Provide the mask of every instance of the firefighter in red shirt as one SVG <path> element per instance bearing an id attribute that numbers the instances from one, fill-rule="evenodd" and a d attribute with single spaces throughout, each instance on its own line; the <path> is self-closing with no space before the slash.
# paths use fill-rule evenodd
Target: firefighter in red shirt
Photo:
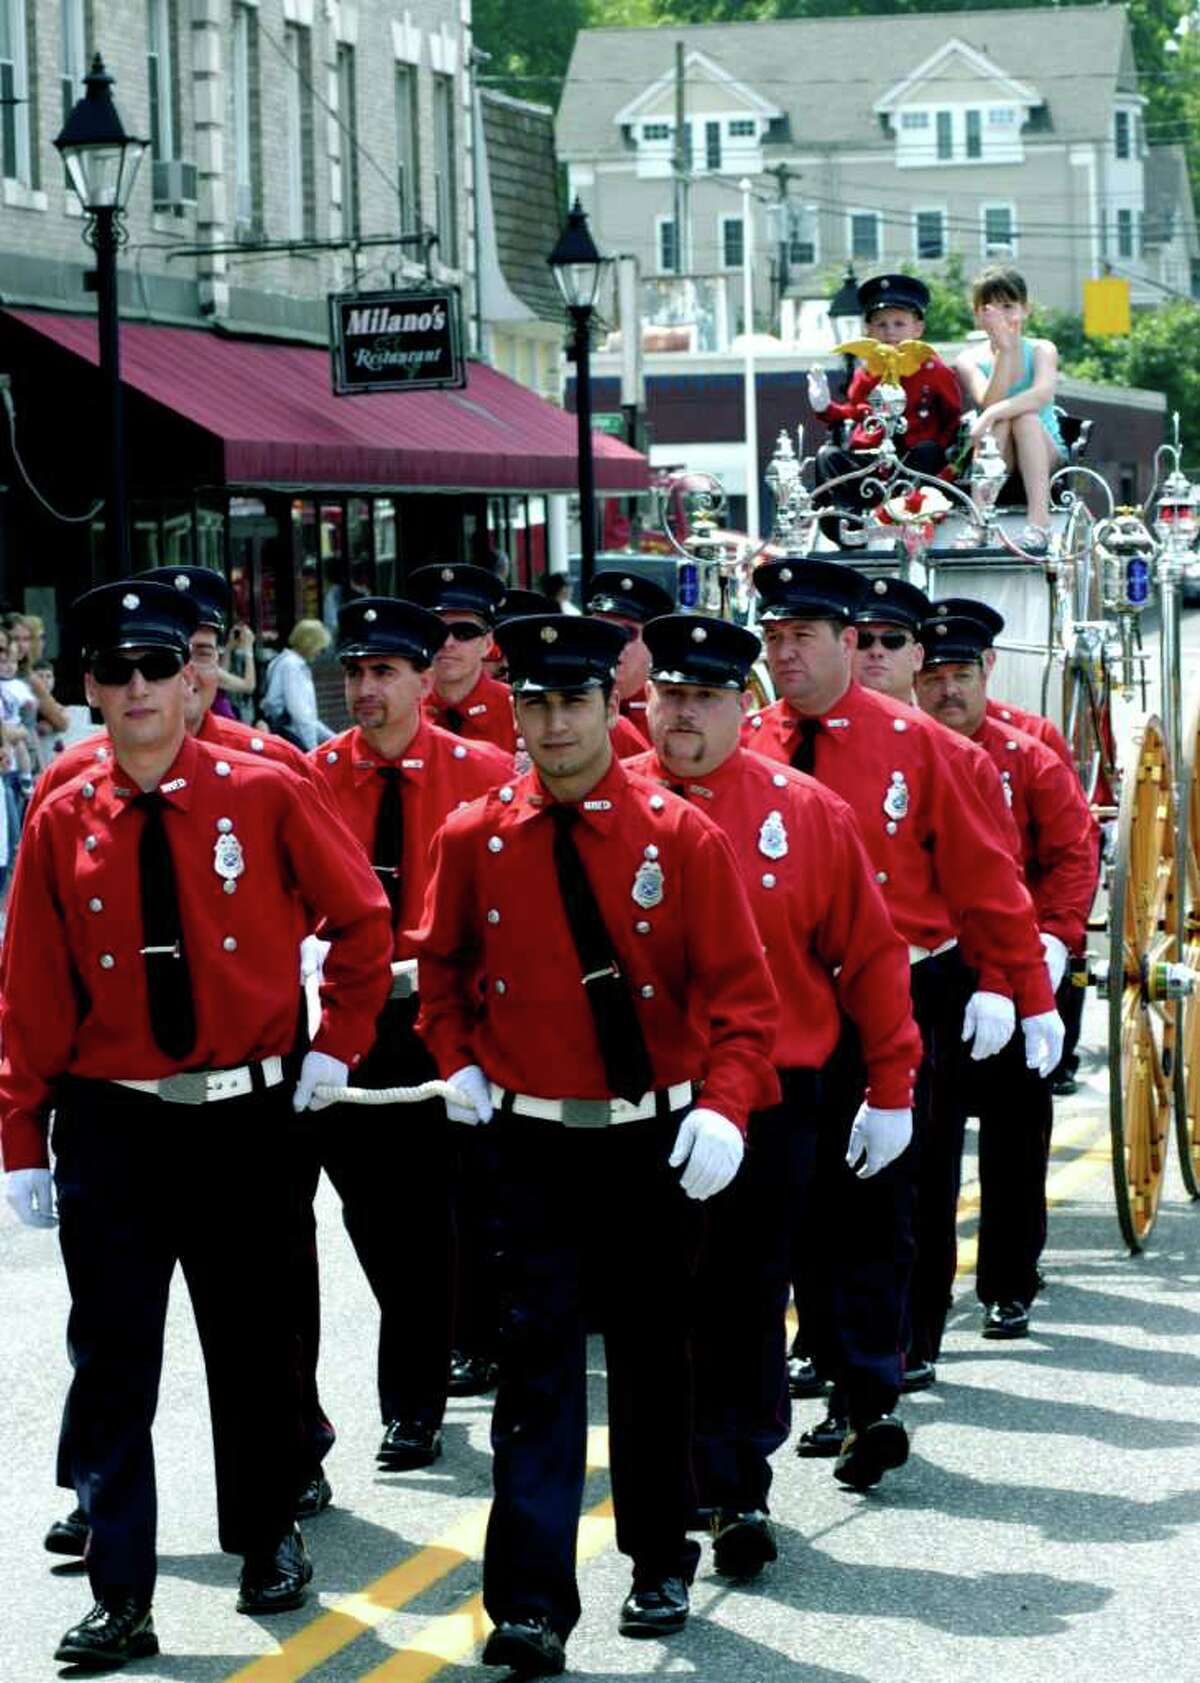
<path id="1" fill-rule="evenodd" d="M 585 606 L 585 613 L 620 626 L 628 638 L 617 665 L 616 684 L 620 717 L 628 728 L 614 725 L 614 745 L 620 757 L 626 757 L 630 730 L 637 732 L 642 752 L 650 746 L 646 715 L 647 709 L 646 682 L 649 671 L 649 655 L 642 638 L 642 627 L 651 619 L 671 613 L 675 605 L 672 595 L 651 579 L 633 571 L 603 570 L 594 575 L 591 594 Z"/>
<path id="2" fill-rule="evenodd" d="M 612 753 L 613 677 L 624 637 L 601 619 L 548 616 L 514 620 L 499 630 L 515 691 L 518 724 L 536 769 L 449 817 L 438 838 L 418 946 L 422 983 L 421 1029 L 442 1071 L 474 1104 L 449 1110 L 457 1121 L 488 1121 L 498 1261 L 507 1309 L 493 1427 L 495 1493 L 484 1556 L 484 1603 L 495 1625 L 482 1659 L 530 1675 L 562 1672 L 566 1640 L 580 1613 L 574 1550 L 583 1485 L 587 1412 L 586 1333 L 597 1323 L 607 1342 L 612 1481 L 618 1548 L 633 1560 L 633 1583 L 619 1623 L 626 1636 L 661 1636 L 683 1626 L 699 1547 L 685 1535 L 690 1512 L 689 1301 L 703 1200 L 724 1188 L 738 1170 L 748 1115 L 775 1102 L 775 995 L 735 861 L 721 832 L 683 800 L 626 771 Z"/>
<path id="3" fill-rule="evenodd" d="M 864 596 L 855 616 L 856 642 L 853 660 L 853 675 L 856 683 L 908 705 L 913 705 L 913 682 L 923 660 L 923 650 L 917 634 L 932 612 L 932 604 L 923 591 L 906 580 L 890 577 L 866 577 Z"/>
<path id="4" fill-rule="evenodd" d="M 908 1001 L 908 953 L 894 929 L 850 809 L 811 777 L 773 764 L 739 747 L 745 689 L 762 645 L 742 626 L 682 613 L 652 621 L 643 634 L 652 655 L 649 722 L 655 749 L 629 767 L 667 784 L 720 825 L 732 844 L 781 1001 L 773 1057 L 780 1076 L 782 1103 L 751 1118 L 746 1163 L 731 1187 L 713 1202 L 698 1288 L 696 1468 L 700 1504 L 711 1510 L 717 1570 L 744 1578 L 776 1555 L 766 1515 L 771 1456 L 789 1430 L 785 1327 L 793 1230 L 805 1233 L 807 1264 L 827 1277 L 834 1321 L 848 1329 L 844 1344 L 822 1353 L 849 1403 L 851 1433 L 836 1476 L 865 1489 L 907 1452 L 904 1428 L 891 1412 L 899 1395 L 901 1322 L 907 1277 L 905 1245 L 895 1231 L 894 1160 L 907 1148 L 920 1043 Z M 823 1103 L 824 1070 L 838 1043 L 841 1011 L 860 1029 L 868 1077 L 867 1101 L 849 1133 L 843 1116 Z M 815 1340 L 834 1333 L 832 1328 L 809 1328 Z"/>
<path id="5" fill-rule="evenodd" d="M 984 657 L 993 633 L 985 619 L 959 614 L 931 619 L 921 633 L 926 659 L 917 680 L 917 698 L 924 711 L 985 749 L 1002 776 L 1020 838 L 1021 862 L 1032 895 L 1052 987 L 1062 988 L 1071 955 L 1081 953 L 1098 879 L 1097 827 L 1077 779 L 1047 746 L 987 715 Z M 985 1308 L 983 1335 L 990 1338 L 1017 1338 L 1028 1333 L 1030 1306 L 1038 1290 L 1038 1264 L 1046 1229 L 1045 1179 L 1052 1121 L 1050 1081 L 1014 1054 L 1010 1044 L 978 1085 L 975 1106 L 980 1119 L 979 1160 L 981 1204 L 976 1291 Z"/>
<path id="6" fill-rule="evenodd" d="M 256 1614 L 299 1606 L 312 1571 L 293 1516 L 301 1464 L 299 1403 L 289 1321 L 262 1282 L 274 1279 L 290 1241 L 291 1194 L 286 1164 L 293 1113 L 319 1103 L 318 1084 L 339 1085 L 368 1048 L 389 972 L 386 898 L 344 832 L 324 824 L 303 783 L 281 768 L 186 737 L 184 668 L 196 610 L 181 592 L 135 578 L 91 592 L 76 605 L 90 702 L 104 714 L 114 759 L 80 775 L 45 800 L 22 838 L 4 949 L 0 1133 L 9 1202 L 31 1226 L 53 1221 L 46 1127 L 52 1107 L 58 1220 L 71 1297 L 71 1452 L 77 1496 L 91 1535 L 86 1559 L 96 1605 L 60 1642 L 57 1659 L 96 1668 L 158 1651 L 150 1610 L 155 1576 L 155 1504 L 151 1442 L 169 1279 L 179 1261 L 190 1289 L 205 1357 L 213 1423 L 221 1547 L 244 1555 L 239 1609 Z M 324 918 L 333 940 L 320 1026 L 293 1086 L 284 1067 L 296 1029 L 296 948 L 315 917 Z M 180 1105 L 203 1105 L 202 1122 L 180 1127 Z"/>
<path id="7" fill-rule="evenodd" d="M 867 586 L 854 570 L 835 563 L 798 559 L 764 564 L 755 573 L 770 669 L 781 699 L 748 721 L 747 746 L 810 772 L 846 799 L 856 816 L 897 930 L 910 948 L 913 1005 L 925 1052 L 915 1098 L 918 1187 L 917 1246 L 907 1387 L 930 1381 L 954 1273 L 956 1199 L 965 1113 L 961 1088 L 961 1046 L 970 1040 L 972 1061 L 994 1056 L 1013 1035 L 1019 1015 L 1027 1059 L 1046 1074 L 1057 1061 L 1062 1037 L 1030 898 L 1005 838 L 1006 819 L 997 776 L 980 750 L 915 710 L 851 681 L 856 634 L 852 621 L 863 608 Z M 837 1453 L 845 1423 L 833 1410 L 829 1420 L 801 1439 L 801 1453 Z M 999 812 L 987 800 L 983 772 L 997 793 Z"/>
<path id="8" fill-rule="evenodd" d="M 506 591 L 497 576 L 471 564 L 448 563 L 421 567 L 405 579 L 404 596 L 439 616 L 449 633 L 435 656 L 432 685 L 422 704 L 429 722 L 466 739 L 488 742 L 511 755 L 516 747 L 510 686 L 488 675 L 484 669 L 499 606 Z"/>
<path id="9" fill-rule="evenodd" d="M 434 1099 L 389 1113 L 383 1121 L 377 1109 L 338 1105 L 313 1118 L 316 1135 L 311 1192 L 322 1165 L 342 1200 L 345 1225 L 380 1307 L 378 1379 L 383 1435 L 377 1458 L 383 1471 L 425 1467 L 440 1457 L 451 1357 L 451 1292 L 454 1268 L 450 1147 L 443 1103 Z M 311 758 L 335 806 L 376 871 L 392 905 L 393 961 L 410 961 L 416 949 L 405 931 L 420 922 L 433 838 L 448 814 L 512 775 L 512 757 L 489 743 L 466 741 L 431 723 L 421 710 L 448 627 L 437 615 L 406 601 L 362 596 L 339 612 L 336 652 L 345 672 L 347 707 L 356 725 L 313 750 Z M 432 1060 L 414 1031 L 419 1001 L 412 965 L 394 977 L 390 998 L 378 1020 L 374 1047 L 354 1074 L 354 1084 L 369 1087 L 415 1086 L 436 1076 Z M 415 1190 L 403 1222 L 395 1221 L 396 1188 L 404 1184 Z"/>

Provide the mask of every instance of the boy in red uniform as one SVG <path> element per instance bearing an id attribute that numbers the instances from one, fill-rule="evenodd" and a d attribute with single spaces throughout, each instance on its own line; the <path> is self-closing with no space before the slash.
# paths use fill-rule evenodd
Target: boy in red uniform
<path id="1" fill-rule="evenodd" d="M 901 378 L 906 395 L 905 429 L 896 440 L 901 462 L 919 472 L 936 476 L 944 467 L 961 422 L 962 399 L 955 373 L 933 355 L 915 372 Z M 809 405 L 825 422 L 852 422 L 847 448 L 829 441 L 817 452 L 816 471 L 817 486 L 864 467 L 879 448 L 884 436 L 867 399 L 881 380 L 861 365 L 851 378 L 844 402 L 832 402 L 823 370 L 809 375 Z M 867 335 L 889 346 L 923 339 L 930 292 L 921 279 L 901 273 L 871 277 L 858 290 Z M 870 506 L 875 499 L 856 482 L 841 486 L 825 501 L 853 511 Z M 822 522 L 827 536 L 838 539 L 836 520 Z M 854 543 L 857 535 L 853 529 L 841 534 L 841 541 Z"/>

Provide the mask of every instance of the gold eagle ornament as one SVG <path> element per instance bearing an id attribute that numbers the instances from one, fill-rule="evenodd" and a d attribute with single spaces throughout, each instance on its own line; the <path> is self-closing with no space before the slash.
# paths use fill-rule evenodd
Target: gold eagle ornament
<path id="1" fill-rule="evenodd" d="M 835 353 L 852 355 L 860 359 L 869 373 L 888 385 L 898 385 L 903 377 L 913 374 L 937 354 L 931 345 L 919 340 L 905 340 L 894 346 L 865 338 L 840 344 L 834 347 Z"/>

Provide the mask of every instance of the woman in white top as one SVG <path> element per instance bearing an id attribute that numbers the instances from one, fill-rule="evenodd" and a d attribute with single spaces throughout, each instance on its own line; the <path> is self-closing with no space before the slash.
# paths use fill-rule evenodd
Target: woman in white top
<path id="1" fill-rule="evenodd" d="M 330 643 L 330 632 L 320 620 L 302 619 L 294 625 L 285 650 L 275 657 L 269 668 L 262 710 L 270 728 L 309 751 L 335 734 L 319 717 L 315 688 L 310 667 Z"/>

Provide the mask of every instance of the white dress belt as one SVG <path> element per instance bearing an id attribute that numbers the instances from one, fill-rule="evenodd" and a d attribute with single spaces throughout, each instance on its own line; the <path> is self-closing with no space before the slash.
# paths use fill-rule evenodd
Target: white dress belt
<path id="1" fill-rule="evenodd" d="M 249 1095 L 254 1089 L 254 1068 L 260 1070 L 263 1084 L 269 1088 L 279 1085 L 283 1079 L 282 1057 L 273 1056 L 254 1066 L 248 1065 L 224 1070 L 188 1071 L 157 1080 L 117 1079 L 114 1084 L 136 1091 L 152 1094 L 166 1101 L 193 1105 Z"/>
<path id="2" fill-rule="evenodd" d="M 558 1122 L 570 1127 L 600 1127 L 652 1118 L 657 1114 L 660 1093 L 648 1092 L 636 1103 L 621 1099 L 548 1099 L 517 1093 L 509 1095 L 505 1108 L 519 1115 Z M 660 1091 L 671 1111 L 682 1109 L 692 1102 L 694 1091 L 692 1082 L 682 1082 Z M 499 1110 L 506 1097 L 507 1089 L 490 1083 L 493 1105 Z"/>
<path id="3" fill-rule="evenodd" d="M 957 943 L 957 938 L 952 937 L 935 948 L 931 949 L 916 945 L 909 945 L 908 951 L 911 965 L 915 965 L 931 957 L 939 956 L 955 947 Z"/>

